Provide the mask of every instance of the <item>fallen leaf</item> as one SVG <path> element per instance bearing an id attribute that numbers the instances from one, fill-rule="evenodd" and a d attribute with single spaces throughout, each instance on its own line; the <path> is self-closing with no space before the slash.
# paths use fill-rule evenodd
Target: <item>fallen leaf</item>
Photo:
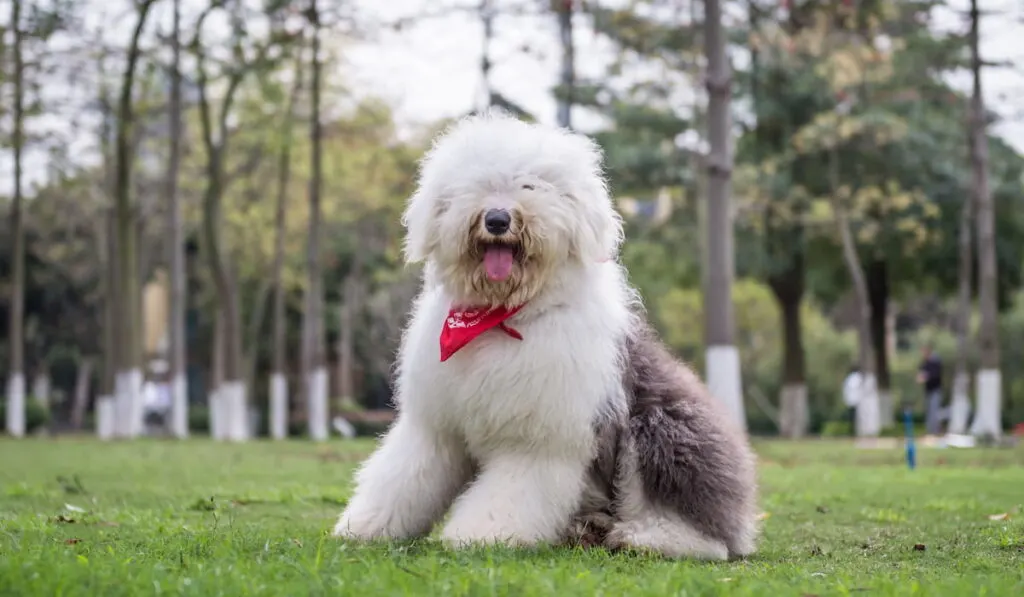
<path id="1" fill-rule="evenodd" d="M 84 513 L 87 511 L 82 508 L 69 504 L 65 503 L 65 509 L 71 512 Z"/>
<path id="2" fill-rule="evenodd" d="M 757 516 L 757 520 L 762 521 L 767 519 L 770 518 L 771 514 L 770 512 L 762 512 Z"/>
<path id="3" fill-rule="evenodd" d="M 59 523 L 65 523 L 69 524 L 77 522 L 76 520 L 70 517 L 69 517 L 62 514 L 57 516 L 54 520 Z"/>
<path id="4" fill-rule="evenodd" d="M 81 542 L 81 539 L 75 538 L 70 538 L 65 540 L 65 544 L 72 545 L 76 544 Z"/>
<path id="5" fill-rule="evenodd" d="M 913 549 L 916 551 L 924 551 L 926 550 L 926 546 L 924 544 L 918 543 L 919 544 L 915 544 Z"/>
<path id="6" fill-rule="evenodd" d="M 1009 519 L 1010 517 L 1009 513 L 1004 513 L 989 515 L 988 519 L 992 521 L 1004 521 Z"/>
<path id="7" fill-rule="evenodd" d="M 293 538 L 293 539 L 290 540 L 297 546 L 301 548 L 303 546 L 302 542 L 298 539 Z"/>

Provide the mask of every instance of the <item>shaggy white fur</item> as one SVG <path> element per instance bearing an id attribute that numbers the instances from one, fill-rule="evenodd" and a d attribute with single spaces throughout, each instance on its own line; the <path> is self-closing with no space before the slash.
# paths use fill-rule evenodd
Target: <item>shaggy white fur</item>
<path id="1" fill-rule="evenodd" d="M 450 510 L 451 515 L 441 534 L 452 545 L 498 542 L 524 546 L 561 540 L 590 489 L 588 472 L 599 446 L 595 426 L 607 408 L 625 410 L 622 339 L 637 325 L 636 298 L 615 258 L 623 231 L 602 176 L 600 150 L 590 139 L 561 130 L 528 124 L 496 112 L 462 120 L 438 139 L 423 161 L 418 187 L 405 213 L 407 260 L 425 263 L 424 281 L 400 348 L 396 392 L 397 419 L 378 449 L 356 473 L 356 490 L 333 530 L 335 536 L 362 539 L 401 539 L 424 535 Z M 636 479 L 624 512 L 630 519 L 616 530 L 620 543 L 645 546 L 673 555 L 726 556 L 725 545 L 705 537 L 673 515 L 656 519 L 657 528 L 643 526 L 655 518 Z M 439 335 L 452 305 L 523 306 L 508 322 L 523 335 L 521 341 L 498 332 L 482 334 L 444 363 L 439 358 Z M 490 279 L 481 260 L 489 242 L 514 246 L 516 259 L 508 279 Z M 497 209 L 511 214 L 509 232 L 493 236 L 483 222 L 485 213 Z"/>

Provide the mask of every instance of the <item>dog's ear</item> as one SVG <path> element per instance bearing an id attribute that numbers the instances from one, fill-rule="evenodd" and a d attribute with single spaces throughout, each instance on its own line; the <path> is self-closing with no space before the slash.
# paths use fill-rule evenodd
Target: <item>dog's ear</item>
<path id="1" fill-rule="evenodd" d="M 410 264 L 425 261 L 437 248 L 439 242 L 438 223 L 438 218 L 441 214 L 441 203 L 420 188 L 410 198 L 402 218 L 402 223 L 406 230 L 404 245 L 404 253 L 406 262 Z"/>
<path id="2" fill-rule="evenodd" d="M 582 214 L 581 229 L 577 230 L 570 247 L 570 254 L 584 262 L 596 262 L 615 259 L 624 236 L 622 219 L 614 208 L 607 187 L 600 178 L 596 178 L 574 190 L 570 198 L 578 204 L 578 212 Z"/>
<path id="3" fill-rule="evenodd" d="M 561 149 L 565 159 L 560 160 L 563 188 L 570 200 L 575 203 L 574 210 L 576 228 L 573 232 L 569 248 L 570 256 L 585 263 L 615 260 L 624 235 L 622 219 L 615 209 L 604 174 L 603 151 L 600 145 L 589 137 L 576 133 L 563 133 Z"/>

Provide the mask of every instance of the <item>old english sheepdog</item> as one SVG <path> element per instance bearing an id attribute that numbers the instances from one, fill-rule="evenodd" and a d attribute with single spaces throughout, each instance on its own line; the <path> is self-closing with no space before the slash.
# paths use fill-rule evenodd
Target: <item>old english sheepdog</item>
<path id="1" fill-rule="evenodd" d="M 455 546 L 494 543 L 523 546 L 568 542 L 652 551 L 671 557 L 721 560 L 753 553 L 757 534 L 755 461 L 745 434 L 717 404 L 695 374 L 669 354 L 648 326 L 640 302 L 616 256 L 624 232 L 604 181 L 601 150 L 589 138 L 563 130 L 526 123 L 496 111 L 463 119 L 438 138 L 422 162 L 418 186 L 404 213 L 406 260 L 424 263 L 423 283 L 399 350 L 396 385 L 397 418 L 377 449 L 357 472 L 355 492 L 334 528 L 334 536 L 362 540 L 411 538 L 426 535 L 448 513 L 440 538 Z"/>

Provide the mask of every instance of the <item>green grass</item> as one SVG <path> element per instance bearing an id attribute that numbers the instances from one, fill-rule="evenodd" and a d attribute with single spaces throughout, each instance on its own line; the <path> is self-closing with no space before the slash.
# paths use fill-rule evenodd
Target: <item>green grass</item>
<path id="1" fill-rule="evenodd" d="M 431 541 L 373 546 L 344 545 L 325 536 L 349 493 L 352 469 L 373 446 L 369 443 L 219 445 L 205 441 L 113 443 L 67 440 L 0 441 L 0 595 L 369 595 L 716 595 L 1024 595 L 1024 450 L 923 451 L 919 470 L 907 471 L 898 450 L 862 451 L 841 442 L 759 443 L 765 522 L 760 552 L 746 561 L 711 564 L 667 561 L 638 554 L 549 548 L 533 551 L 498 549 L 453 552 Z M 990 515 L 1008 513 L 1009 520 L 990 520 Z"/>

